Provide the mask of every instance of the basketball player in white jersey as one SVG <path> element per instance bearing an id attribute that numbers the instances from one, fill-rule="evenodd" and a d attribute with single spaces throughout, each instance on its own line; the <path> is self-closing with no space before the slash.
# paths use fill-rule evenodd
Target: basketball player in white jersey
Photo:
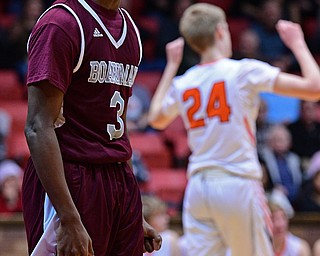
<path id="1" fill-rule="evenodd" d="M 293 75 L 282 72 L 277 68 L 257 60 L 245 59 L 238 61 L 230 59 L 231 53 L 231 41 L 225 14 L 222 9 L 213 5 L 198 2 L 185 10 L 180 22 L 180 31 L 186 41 L 201 57 L 200 64 L 189 69 L 184 75 L 175 78 L 183 53 L 184 40 L 180 38 L 167 45 L 167 64 L 151 104 L 149 119 L 151 125 L 157 129 L 163 129 L 180 114 L 188 133 L 188 142 L 192 153 L 189 159 L 188 170 L 189 179 L 184 199 L 183 224 L 190 256 L 206 256 L 225 255 L 227 247 L 230 247 L 232 256 L 273 256 L 271 237 L 271 222 L 264 192 L 260 181 L 262 174 L 257 157 L 255 138 L 255 122 L 259 106 L 259 92 L 264 91 L 277 93 L 309 100 L 318 100 L 320 96 L 320 75 L 319 68 L 307 47 L 300 26 L 291 22 L 280 20 L 276 27 L 283 41 L 295 56 L 301 68 L 302 76 Z"/>

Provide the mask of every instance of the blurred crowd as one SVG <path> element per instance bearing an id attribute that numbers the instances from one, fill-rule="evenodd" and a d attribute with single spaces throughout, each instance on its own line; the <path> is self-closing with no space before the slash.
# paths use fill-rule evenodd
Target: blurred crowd
<path id="1" fill-rule="evenodd" d="M 265 0 L 219 1 L 209 0 L 205 1 L 181 0 L 122 0 L 122 6 L 131 13 L 140 31 L 144 50 L 144 56 L 139 70 L 147 72 L 152 71 L 162 72 L 166 61 L 165 52 L 165 44 L 180 36 L 178 23 L 183 11 L 194 2 L 210 2 L 220 4 L 227 14 L 233 43 L 233 59 L 254 58 L 273 64 L 285 72 L 300 73 L 293 56 L 280 39 L 275 29 L 276 22 L 280 19 L 287 19 L 300 23 L 304 31 L 306 40 L 316 59 L 320 61 L 320 0 Z M 270 193 L 276 189 L 284 194 L 295 211 L 308 212 L 320 212 L 320 102 L 309 102 L 277 96 L 265 94 L 261 96 L 261 105 L 257 123 L 257 142 L 259 158 L 264 172 L 263 180 L 266 191 Z M 31 30 L 41 13 L 52 4 L 53 0 L 1 0 L 0 5 L 0 70 L 14 70 L 18 75 L 21 85 L 24 85 L 27 68 L 27 58 L 26 45 Z M 21 212 L 20 187 L 23 167 L 13 159 L 8 159 L 6 152 L 6 138 L 10 130 L 10 118 L 4 109 L 0 111 L 0 213 Z M 137 83 L 133 88 L 133 94 L 127 116 L 130 131 L 144 133 L 161 133 L 149 127 L 146 118 L 153 91 Z M 163 133 L 163 137 L 171 148 L 175 160 L 172 164 L 172 168 L 185 168 L 188 160 L 189 152 L 186 140 L 186 135 L 180 119 L 176 124 Z M 143 162 L 143 156 L 134 152 L 134 170 L 140 182 L 148 182 L 148 167 Z M 183 61 L 179 71 L 180 75 L 199 61 L 198 56 L 185 45 Z M 273 206 L 273 213 L 276 214 L 277 208 Z M 161 205 L 161 212 L 166 208 Z M 292 215 L 286 213 L 285 218 Z"/>

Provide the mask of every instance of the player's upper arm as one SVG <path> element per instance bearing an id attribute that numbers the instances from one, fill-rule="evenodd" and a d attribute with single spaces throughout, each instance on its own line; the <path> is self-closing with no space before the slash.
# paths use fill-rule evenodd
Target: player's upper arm
<path id="1" fill-rule="evenodd" d="M 73 71 L 79 60 L 80 48 L 81 48 L 80 31 L 79 26 L 72 14 L 63 8 L 55 8 L 46 13 L 35 26 L 33 30 L 29 41 L 28 58 L 28 65 L 27 84 L 30 84 L 46 80 L 60 89 L 65 92 L 72 79 Z"/>
<path id="2" fill-rule="evenodd" d="M 59 115 L 64 95 L 62 91 L 57 88 L 49 83 L 47 79 L 43 81 L 32 84 L 28 87 L 28 112 L 26 126 L 26 133 L 32 129 L 39 129 L 54 128 L 54 123 Z"/>
<path id="3" fill-rule="evenodd" d="M 320 81 L 314 82 L 297 75 L 280 72 L 278 76 L 275 81 L 274 88 L 274 92 L 278 94 L 294 97 L 300 98 L 306 100 L 316 101 L 320 99 Z"/>
<path id="4" fill-rule="evenodd" d="M 148 116 L 148 121 L 149 123 L 153 128 L 161 130 L 164 129 L 178 116 L 179 112 L 178 104 L 177 93 L 173 87 L 172 85 L 167 91 L 154 95 L 154 96 L 151 103 L 150 110 Z"/>

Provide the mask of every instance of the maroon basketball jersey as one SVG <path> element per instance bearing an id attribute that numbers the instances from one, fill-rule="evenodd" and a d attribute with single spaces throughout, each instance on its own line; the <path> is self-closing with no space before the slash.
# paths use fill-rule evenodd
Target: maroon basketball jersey
<path id="1" fill-rule="evenodd" d="M 118 162 L 127 161 L 131 156 L 131 147 L 126 132 L 125 116 L 128 100 L 132 92 L 132 88 L 141 58 L 141 43 L 137 29 L 126 10 L 110 11 L 105 9 L 90 0 L 61 0 L 54 3 L 54 7 L 42 16 L 33 30 L 29 43 L 29 56 L 28 85 L 46 79 L 65 93 L 63 105 L 63 114 L 66 121 L 64 125 L 56 129 L 58 139 L 64 160 L 94 163 Z M 46 33 L 48 40 L 39 42 L 38 37 L 39 33 Z M 61 16 L 58 20 L 57 15 Z"/>

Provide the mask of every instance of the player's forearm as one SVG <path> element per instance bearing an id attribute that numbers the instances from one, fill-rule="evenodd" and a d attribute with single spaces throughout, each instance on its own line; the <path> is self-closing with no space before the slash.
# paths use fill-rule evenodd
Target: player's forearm
<path id="1" fill-rule="evenodd" d="M 300 44 L 293 49 L 292 50 L 300 66 L 302 74 L 302 76 L 306 79 L 311 83 L 315 85 L 319 84 L 320 78 L 320 72 L 319 67 L 317 63 L 312 55 L 305 42 L 301 42 Z"/>
<path id="2" fill-rule="evenodd" d="M 64 169 L 57 139 L 53 127 L 46 128 L 27 126 L 26 131 L 26 136 L 33 161 L 40 180 L 51 201 L 61 221 L 69 221 L 80 220 L 80 217 L 72 200 L 65 178 Z"/>
<path id="3" fill-rule="evenodd" d="M 173 79 L 176 75 L 179 67 L 178 65 L 172 63 L 168 63 L 164 71 L 155 93 L 152 99 L 148 116 L 148 121 L 150 125 L 152 125 L 157 122 L 160 117 L 161 113 L 161 108 L 162 102 L 166 94 L 169 89 Z"/>

